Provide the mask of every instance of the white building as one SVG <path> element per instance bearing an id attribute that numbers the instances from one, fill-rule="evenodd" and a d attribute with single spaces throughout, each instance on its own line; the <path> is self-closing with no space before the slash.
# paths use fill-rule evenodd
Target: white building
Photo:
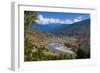
<path id="1" fill-rule="evenodd" d="M 65 46 L 63 44 L 53 43 L 52 43 L 48 45 L 48 47 L 49 51 L 54 52 L 60 54 L 72 55 L 73 59 L 74 58 L 76 57 L 76 53 L 71 50 L 72 49 Z"/>

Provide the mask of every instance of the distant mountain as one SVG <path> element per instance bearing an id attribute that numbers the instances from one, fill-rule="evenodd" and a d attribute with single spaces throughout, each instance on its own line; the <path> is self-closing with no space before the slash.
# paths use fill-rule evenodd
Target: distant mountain
<path id="1" fill-rule="evenodd" d="M 90 36 L 90 19 L 88 19 L 78 22 L 72 24 L 68 26 L 64 26 L 62 29 L 54 31 L 51 33 L 57 36 L 78 36 L 82 37 L 83 36 Z"/>
<path id="2" fill-rule="evenodd" d="M 90 36 L 90 19 L 87 19 L 85 20 L 71 24 L 49 24 L 45 25 L 41 24 L 33 24 L 29 27 L 32 29 L 40 32 L 46 32 L 52 34 L 56 36 L 62 36 L 60 37 L 65 36 L 73 36 L 71 37 L 76 36 L 81 36 L 79 37 L 84 36 Z"/>
<path id="3" fill-rule="evenodd" d="M 48 33 L 62 29 L 65 27 L 69 26 L 71 24 L 44 24 L 46 25 L 40 24 L 32 24 L 30 27 L 31 29 L 36 30 L 40 32 L 48 32 Z"/>

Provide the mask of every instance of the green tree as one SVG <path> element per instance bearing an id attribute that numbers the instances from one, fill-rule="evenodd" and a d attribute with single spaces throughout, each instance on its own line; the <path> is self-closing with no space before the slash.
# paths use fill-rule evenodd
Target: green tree
<path id="1" fill-rule="evenodd" d="M 35 21 L 37 18 L 37 12 L 35 11 L 24 11 L 24 28 L 27 29 L 29 25 L 34 24 L 32 23 L 37 23 Z"/>
<path id="2" fill-rule="evenodd" d="M 87 58 L 87 54 L 86 51 L 85 51 L 82 49 L 78 49 L 77 54 L 77 58 L 80 59 Z"/>

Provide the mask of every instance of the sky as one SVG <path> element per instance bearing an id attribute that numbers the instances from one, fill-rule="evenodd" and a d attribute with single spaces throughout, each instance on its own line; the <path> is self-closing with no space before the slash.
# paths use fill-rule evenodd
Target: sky
<path id="1" fill-rule="evenodd" d="M 45 25 L 50 24 L 71 24 L 77 22 L 79 22 L 86 19 L 90 18 L 90 14 L 80 13 L 68 13 L 54 12 L 38 12 L 37 19 L 38 17 L 38 19 L 34 21 L 38 23 L 36 24 L 41 24 Z"/>

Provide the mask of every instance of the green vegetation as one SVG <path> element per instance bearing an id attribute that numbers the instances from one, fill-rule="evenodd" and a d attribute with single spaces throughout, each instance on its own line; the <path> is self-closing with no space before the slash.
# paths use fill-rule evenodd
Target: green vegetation
<path id="1" fill-rule="evenodd" d="M 29 11 L 24 11 L 24 27 L 25 31 L 28 27 L 28 26 L 34 23 L 37 23 L 35 21 L 37 18 L 37 12 Z"/>
<path id="2" fill-rule="evenodd" d="M 86 52 L 82 49 L 78 49 L 77 54 L 77 58 L 79 59 L 88 58 L 87 52 Z"/>
<path id="3" fill-rule="evenodd" d="M 25 50 L 24 54 L 25 58 L 24 56 L 24 61 L 37 61 L 50 60 L 60 60 L 69 59 L 73 59 L 73 58 L 70 54 L 69 56 L 65 54 L 61 54 L 53 55 L 45 54 L 46 51 L 47 53 L 48 51 L 44 46 L 40 47 L 36 45 L 32 45 L 28 39 L 25 39 Z M 33 47 L 34 47 L 34 48 L 33 49 Z M 35 51 L 34 52 L 34 50 L 35 50 Z M 45 52 L 44 52 L 44 51 L 45 51 Z"/>

